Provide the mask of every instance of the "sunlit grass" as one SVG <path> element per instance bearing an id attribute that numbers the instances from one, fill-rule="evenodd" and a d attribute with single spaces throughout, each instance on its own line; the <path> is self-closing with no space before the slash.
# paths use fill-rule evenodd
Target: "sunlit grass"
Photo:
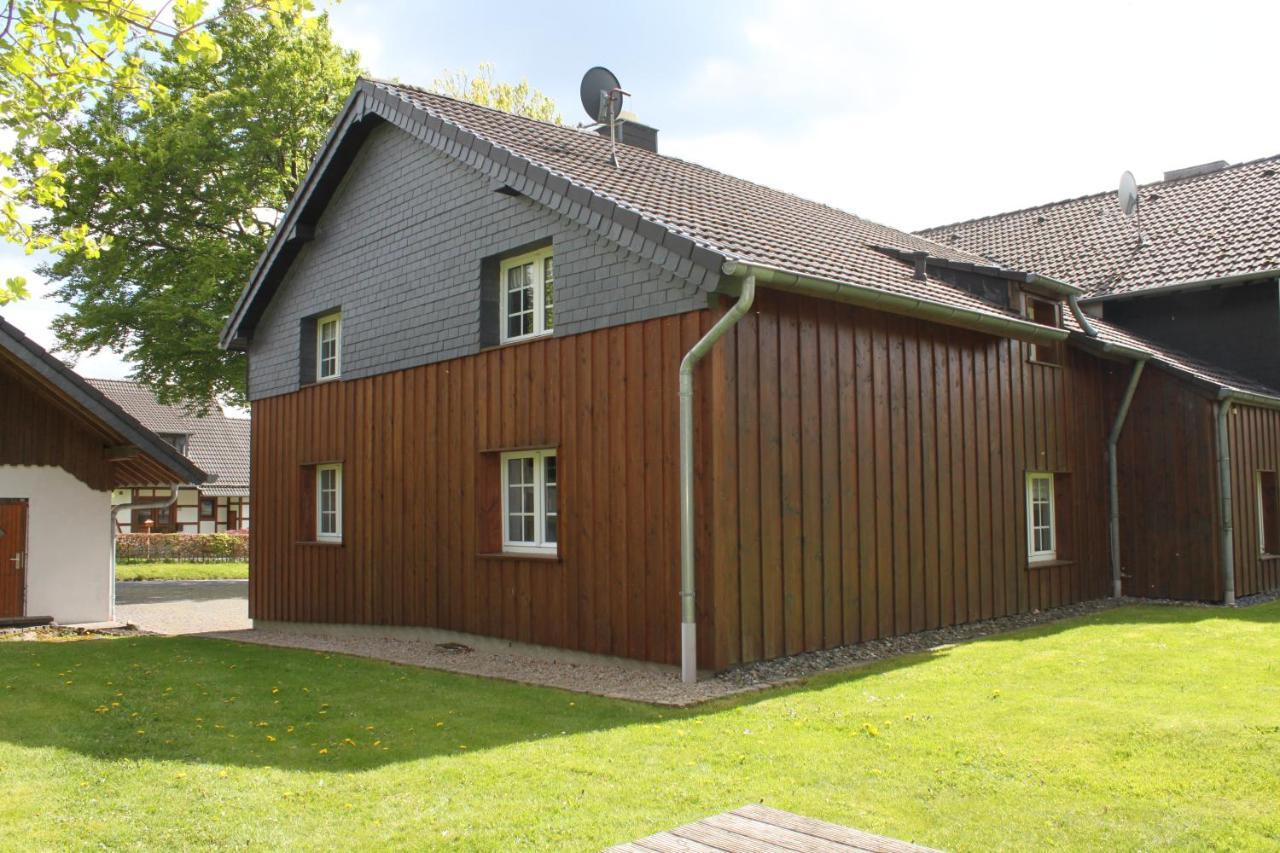
<path id="1" fill-rule="evenodd" d="M 155 563 L 144 563 L 116 564 L 116 579 L 122 581 L 153 580 L 196 580 L 219 579 L 246 579 L 248 575 L 248 564 L 244 562 L 159 562 Z"/>
<path id="2" fill-rule="evenodd" d="M 1280 842 L 1280 613 L 1279 603 L 1242 611 L 1137 606 L 821 678 L 803 687 L 683 712 L 343 657 L 187 638 L 138 638 L 65 643 L 0 643 L 0 820 L 8 844 L 26 847 L 149 846 L 417 847 L 595 849 L 755 801 L 947 849 L 1144 849 L 1275 848 Z"/>

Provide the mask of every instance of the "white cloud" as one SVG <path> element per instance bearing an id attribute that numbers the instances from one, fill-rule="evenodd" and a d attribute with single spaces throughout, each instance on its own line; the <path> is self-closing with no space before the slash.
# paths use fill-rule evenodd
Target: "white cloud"
<path id="1" fill-rule="evenodd" d="M 1076 4 L 848 4 L 779 2 L 740 22 L 737 52 L 709 57 L 692 72 L 685 90 L 693 103 L 715 103 L 724 130 L 694 135 L 664 127 L 664 151 L 830 203 L 899 227 L 915 228 L 1110 189 L 1126 167 L 1145 180 L 1158 180 L 1163 170 L 1215 159 L 1240 160 L 1278 153 L 1280 114 L 1268 108 L 1274 76 L 1271 41 L 1280 10 L 1264 6 L 1235 9 L 1219 2 L 1211 12 L 1196 4 Z"/>

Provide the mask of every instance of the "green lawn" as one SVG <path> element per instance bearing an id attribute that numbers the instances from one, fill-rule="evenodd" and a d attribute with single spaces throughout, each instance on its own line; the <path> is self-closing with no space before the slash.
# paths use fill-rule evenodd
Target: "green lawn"
<path id="1" fill-rule="evenodd" d="M 244 562 L 207 562 L 203 563 L 187 562 L 158 562 L 146 563 L 116 564 L 116 579 L 123 581 L 150 580 L 195 580 L 218 579 L 246 579 L 248 575 L 248 564 Z"/>
<path id="2" fill-rule="evenodd" d="M 754 801 L 948 849 L 1276 849 L 1280 832 L 1280 603 L 1239 611 L 1148 606 L 1128 608 L 881 664 L 799 687 L 683 712 L 329 655 L 185 638 L 133 638 L 80 642 L 0 643 L 0 844 L 36 848 L 106 846 L 411 847 L 595 849 Z"/>

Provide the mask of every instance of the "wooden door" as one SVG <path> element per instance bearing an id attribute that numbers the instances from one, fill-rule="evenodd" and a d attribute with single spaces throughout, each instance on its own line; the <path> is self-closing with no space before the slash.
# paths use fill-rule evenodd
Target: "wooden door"
<path id="1" fill-rule="evenodd" d="M 0 500 L 0 618 L 19 617 L 24 615 L 25 570 L 26 562 L 27 502 L 18 500 Z"/>

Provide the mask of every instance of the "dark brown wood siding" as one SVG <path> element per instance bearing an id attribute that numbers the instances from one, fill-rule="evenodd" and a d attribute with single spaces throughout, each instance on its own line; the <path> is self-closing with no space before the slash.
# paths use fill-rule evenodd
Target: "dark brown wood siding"
<path id="1" fill-rule="evenodd" d="M 1220 600 L 1218 497 L 1214 411 L 1212 400 L 1184 380 L 1154 366 L 1144 370 L 1118 448 L 1117 460 L 1121 511 L 1123 592 L 1134 596 L 1199 600 Z"/>
<path id="2" fill-rule="evenodd" d="M 683 354 L 705 330 L 708 312 L 703 311 L 567 337 L 540 339 L 422 367 L 351 381 L 326 383 L 253 403 L 253 522 L 250 612 L 255 619 L 426 626 L 585 651 L 665 662 L 678 661 L 677 367 Z M 557 447 L 561 504 L 559 561 L 495 556 L 497 482 L 496 458 L 486 450 L 521 447 Z M 341 546 L 303 542 L 306 514 L 310 512 L 305 466 L 332 461 L 343 462 L 344 522 Z M 713 632 L 707 598 L 701 602 L 703 660 L 710 660 Z M 702 559 L 702 586 L 709 590 L 710 560 Z M 706 474 L 700 470 L 699 495 L 705 500 Z M 698 450 L 701 470 L 710 455 Z"/>
<path id="3" fill-rule="evenodd" d="M 93 489 L 105 491 L 113 487 L 112 464 L 104 458 L 104 439 L 65 407 L 34 388 L 30 381 L 10 369 L 7 363 L 0 359 L 0 465 L 58 466 L 64 469 Z"/>
<path id="4" fill-rule="evenodd" d="M 1027 344 L 867 310 L 763 291 L 755 308 L 710 354 L 697 377 L 697 471 L 700 661 L 718 667 L 1103 597 L 1110 593 L 1105 441 L 1131 367 L 1064 346 L 1061 367 L 1032 363 Z M 493 349 L 482 354 L 365 379 L 316 386 L 254 403 L 253 471 L 255 507 L 250 606 L 257 619 L 424 626 L 664 662 L 678 659 L 677 365 L 722 306 L 710 311 Z M 1213 401 L 1178 377 L 1149 367 L 1134 400 L 1119 455 L 1125 589 L 1129 594 L 1195 598 L 1219 597 Z M 561 543 L 558 561 L 495 556 L 498 448 L 557 447 L 561 480 Z M 1060 561 L 1028 567 L 1024 477 L 1029 470 L 1056 473 Z M 344 544 L 305 542 L 310 507 L 308 466 L 333 461 L 344 463 Z M 1239 534 L 1242 596 L 1275 580 L 1242 555 L 1257 545 Z M 1255 455 L 1236 459 L 1238 483 L 1252 483 L 1252 469 L 1276 464 L 1277 447 L 1258 441 Z M 1242 410 L 1232 429 L 1263 431 L 1265 414 Z"/>
<path id="5" fill-rule="evenodd" d="M 1239 597 L 1280 589 L 1280 557 L 1261 554 L 1257 478 L 1258 471 L 1280 472 L 1280 411 L 1233 405 L 1228 428 L 1232 466 L 1233 530 L 1235 577 L 1235 594 Z"/>
<path id="6" fill-rule="evenodd" d="M 1101 597 L 1108 593 L 1105 438 L 1128 368 L 1067 348 L 1061 368 L 1028 362 L 1030 345 L 847 306 L 764 291 L 753 310 L 713 352 L 711 390 L 717 421 L 712 450 L 716 665 L 852 643 Z M 1027 568 L 1025 473 L 1033 469 L 1058 474 L 1061 565 Z"/>

